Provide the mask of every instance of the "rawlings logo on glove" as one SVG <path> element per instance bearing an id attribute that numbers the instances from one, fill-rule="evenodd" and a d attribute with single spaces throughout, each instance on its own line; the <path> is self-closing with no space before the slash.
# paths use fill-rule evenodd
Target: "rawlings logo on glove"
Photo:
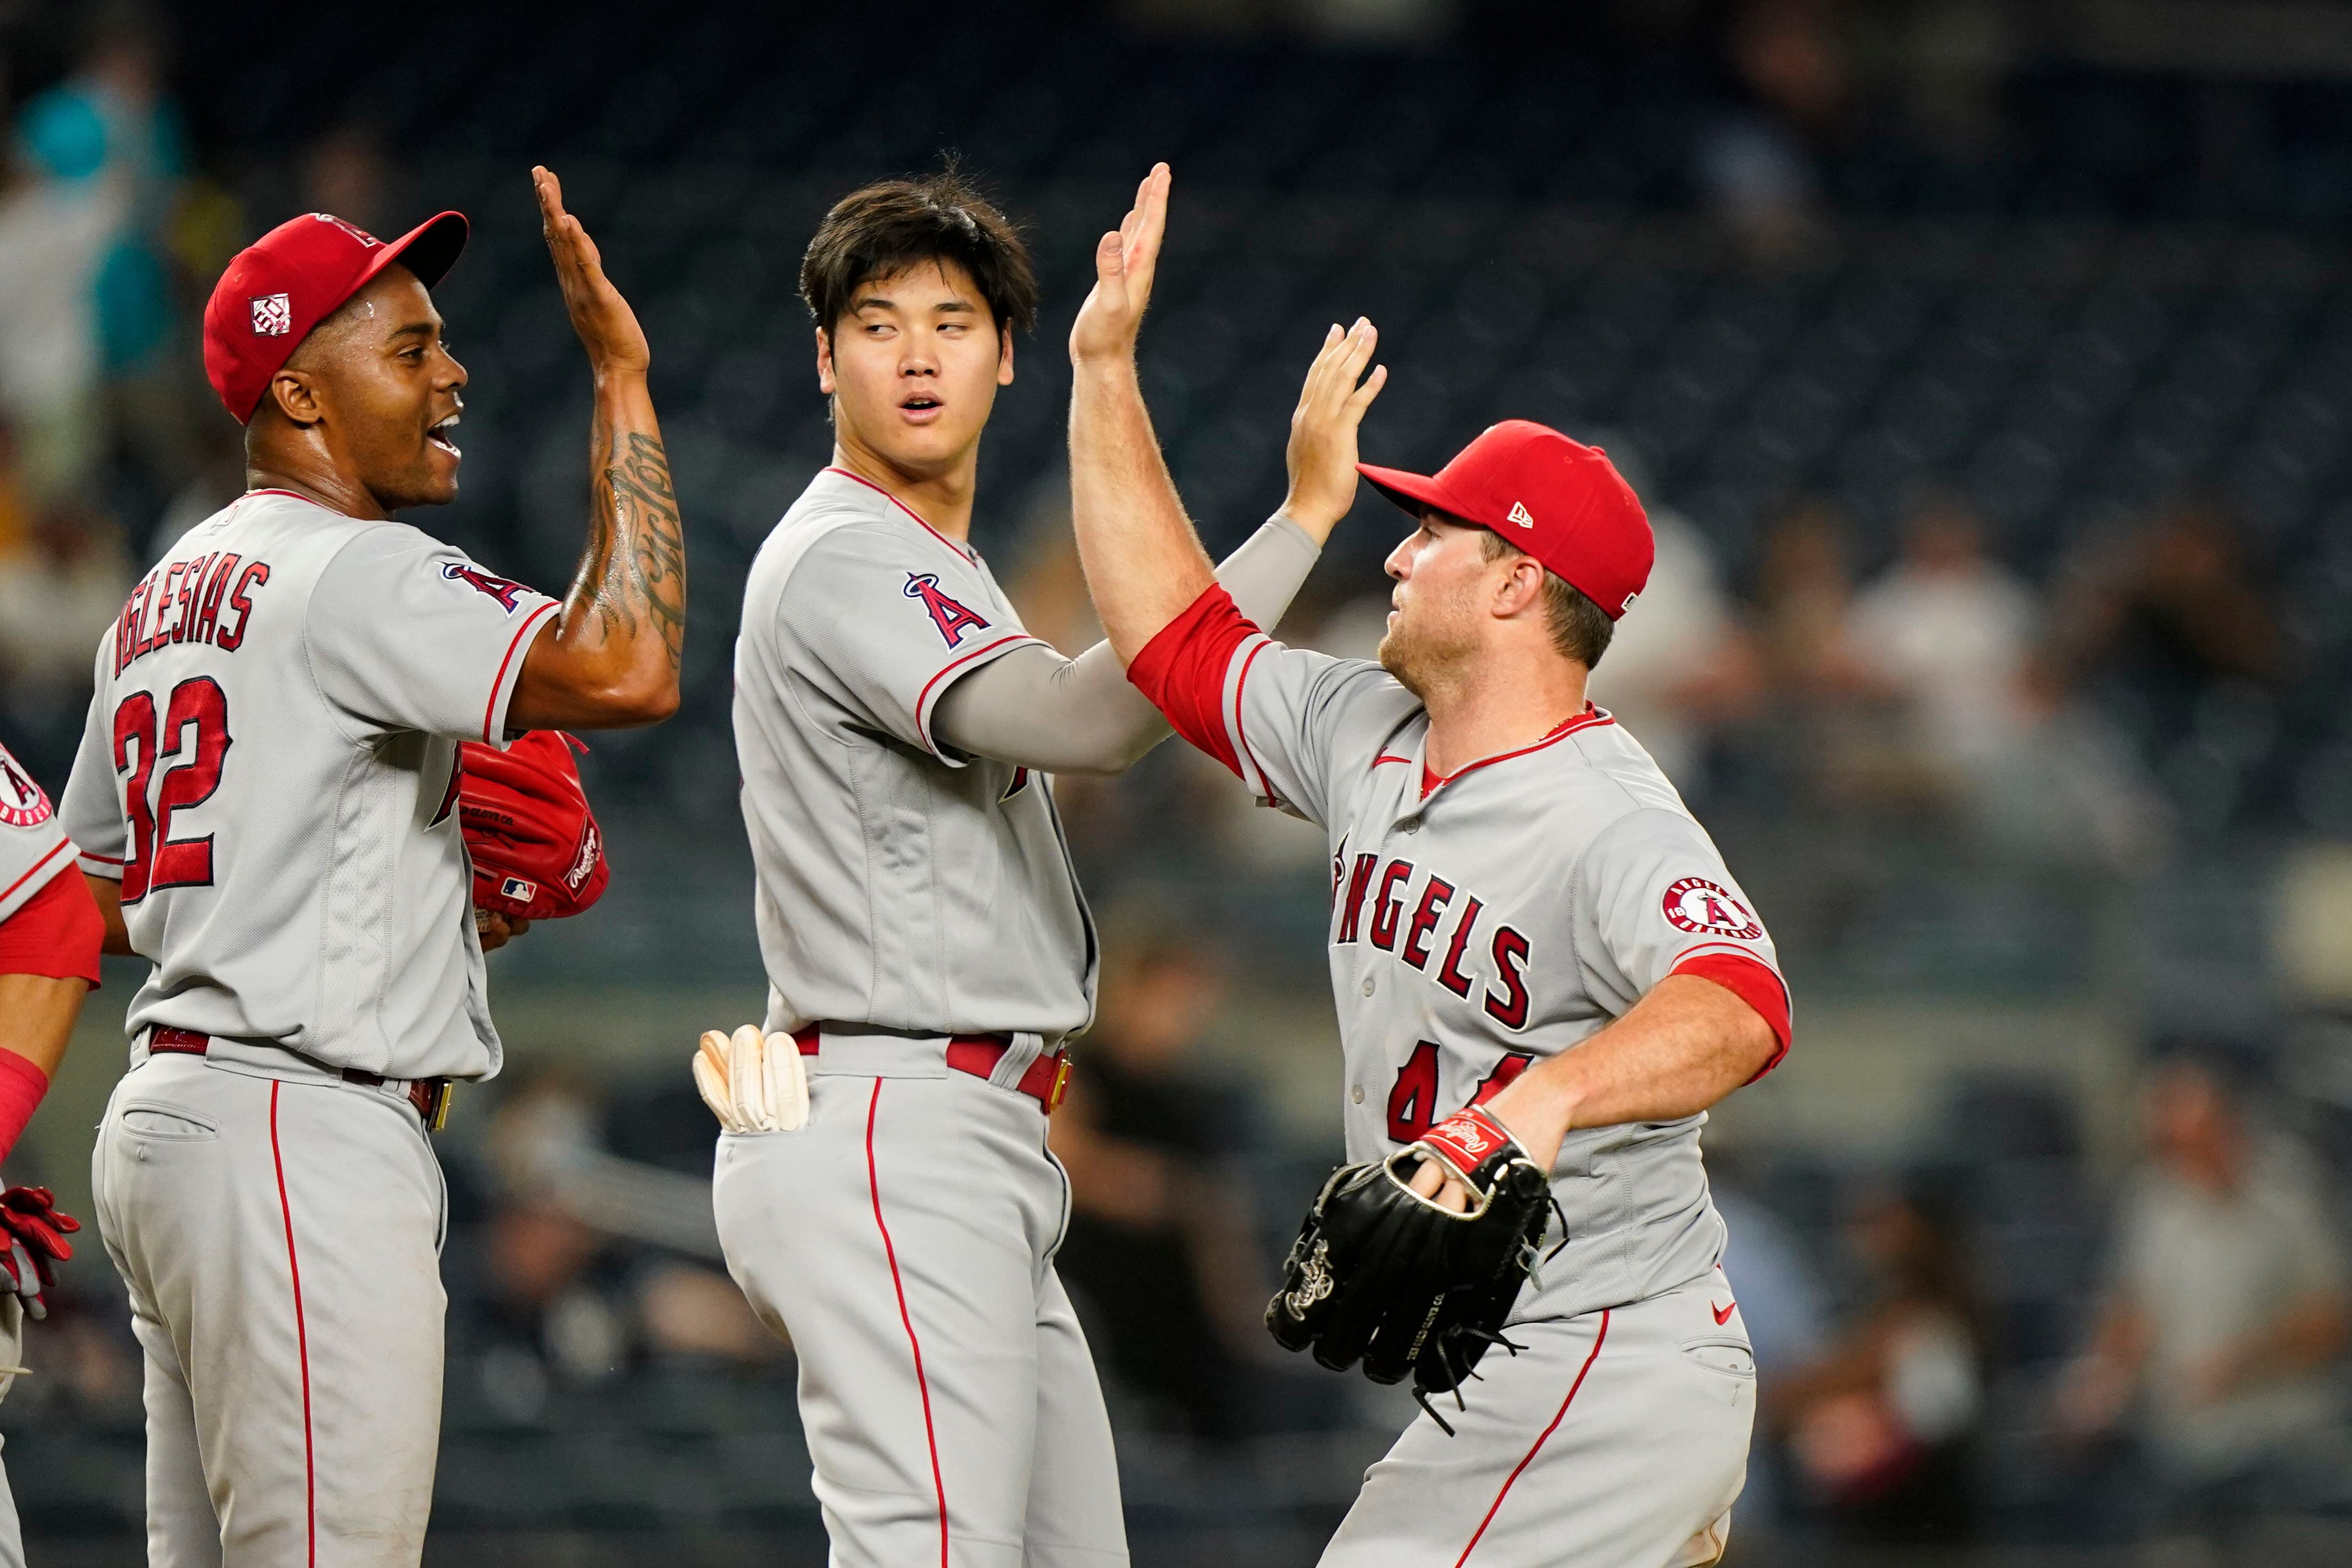
<path id="1" fill-rule="evenodd" d="M 1286 1264 L 1284 1284 L 1266 1309 L 1267 1328 L 1286 1350 L 1311 1349 L 1318 1363 L 1339 1371 L 1359 1363 L 1375 1383 L 1394 1384 L 1411 1373 L 1416 1397 L 1449 1435 L 1453 1430 L 1428 1403 L 1429 1393 L 1455 1394 L 1490 1344 L 1517 1350 L 1500 1331 L 1534 1263 L 1554 1208 L 1548 1180 L 1503 1126 L 1483 1109 L 1472 1105 L 1433 1128 L 1417 1142 L 1384 1160 L 1342 1167 L 1333 1173 L 1307 1215 Z M 1412 1190 L 1412 1165 L 1432 1158 L 1460 1177 L 1472 1195 L 1467 1209 L 1457 1211 Z"/>
<path id="2" fill-rule="evenodd" d="M 572 752 L 586 752 L 585 745 L 562 731 L 533 730 L 503 751 L 478 742 L 461 745 L 458 814 L 473 869 L 473 901 L 478 908 L 527 920 L 562 918 L 583 912 L 601 897 L 609 877 L 599 831 L 578 773 Z"/>

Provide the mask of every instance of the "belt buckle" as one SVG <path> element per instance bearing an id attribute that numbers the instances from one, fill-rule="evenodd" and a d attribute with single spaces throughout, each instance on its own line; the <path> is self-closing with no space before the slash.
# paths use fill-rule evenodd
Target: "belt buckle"
<path id="1" fill-rule="evenodd" d="M 1050 1115 L 1059 1107 L 1066 1096 L 1071 1074 L 1071 1059 L 1066 1048 L 1055 1059 L 1056 1064 L 1052 1082 L 1048 1089 L 1045 1102 L 1045 1112 Z"/>
<path id="2" fill-rule="evenodd" d="M 426 1131 L 438 1134 L 446 1127 L 451 1101 L 454 1097 L 454 1080 L 444 1077 L 436 1088 L 428 1090 L 429 1113 L 424 1117 Z"/>

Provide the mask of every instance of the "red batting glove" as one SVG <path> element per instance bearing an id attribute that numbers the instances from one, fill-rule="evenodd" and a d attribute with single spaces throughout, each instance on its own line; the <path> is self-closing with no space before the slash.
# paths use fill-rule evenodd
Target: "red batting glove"
<path id="1" fill-rule="evenodd" d="M 37 1321 L 48 1315 L 44 1293 L 56 1286 L 54 1264 L 71 1260 L 73 1248 L 64 1237 L 81 1229 L 79 1222 L 56 1207 L 53 1194 L 48 1188 L 18 1186 L 0 1194 L 0 1229 L 9 1244 L 0 1257 L 0 1273 L 5 1273 L 8 1288 L 19 1297 L 27 1313 Z"/>

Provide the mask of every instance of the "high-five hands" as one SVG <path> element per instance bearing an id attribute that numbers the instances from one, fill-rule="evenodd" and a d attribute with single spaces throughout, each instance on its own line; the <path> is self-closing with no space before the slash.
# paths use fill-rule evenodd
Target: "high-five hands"
<path id="1" fill-rule="evenodd" d="M 1096 251 L 1097 282 L 1076 318 L 1071 337 L 1072 362 L 1081 365 L 1130 356 L 1149 300 L 1166 221 L 1167 204 L 1172 175 L 1167 163 L 1157 163 L 1139 186 L 1135 204 L 1117 232 L 1104 234 Z"/>
<path id="2" fill-rule="evenodd" d="M 1349 510 L 1357 489 L 1358 432 L 1364 414 L 1386 384 L 1386 366 L 1373 365 L 1368 377 L 1363 374 L 1378 342 L 1377 329 L 1361 317 L 1345 332 L 1334 323 L 1308 372 L 1294 415 L 1286 456 L 1290 485 L 1282 513 L 1322 542 Z"/>
<path id="3" fill-rule="evenodd" d="M 650 364 L 650 347 L 632 309 L 604 273 L 599 250 L 577 219 L 564 210 L 558 177 L 542 166 L 533 166 L 532 177 L 542 220 L 542 229 L 572 326 L 587 352 L 595 374 L 645 374 Z"/>

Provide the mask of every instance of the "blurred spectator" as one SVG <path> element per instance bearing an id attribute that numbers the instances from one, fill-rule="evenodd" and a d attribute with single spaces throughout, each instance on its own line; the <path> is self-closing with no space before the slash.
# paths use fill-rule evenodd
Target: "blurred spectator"
<path id="1" fill-rule="evenodd" d="M 1958 1544 L 1974 1538 L 1979 1521 L 1974 1442 L 1983 1406 L 1981 1318 L 1965 1239 L 1944 1202 L 1922 1193 L 1876 1194 L 1858 1210 L 1849 1235 L 1869 1283 L 1859 1319 L 1811 1364 L 1779 1381 L 1766 1394 L 1766 1417 L 1788 1436 L 1800 1474 L 1836 1533 L 1856 1542 Z"/>
<path id="2" fill-rule="evenodd" d="M 1918 768 L 1900 742 L 1888 692 L 1866 649 L 1854 639 L 1854 587 L 1847 552 L 1844 516 L 1827 500 L 1803 497 L 1787 510 L 1764 538 L 1756 589 L 1753 628 L 1769 702 L 1749 739 L 1760 754 L 1774 760 L 1784 791 L 1798 799 L 1847 805 L 1858 799 L 1908 800 L 1924 794 Z"/>
<path id="3" fill-rule="evenodd" d="M 631 1170 L 593 1148 L 596 1111 L 587 1092 L 560 1078 L 525 1079 L 504 1094 L 483 1141 L 495 1193 L 487 1211 L 449 1250 L 451 1354 L 473 1369 L 482 1397 L 511 1420 L 536 1420 L 554 1386 L 591 1384 L 621 1374 L 649 1358 L 677 1357 L 754 1364 L 775 1360 L 782 1351 L 723 1273 L 678 1258 L 627 1247 L 629 1239 L 688 1249 L 708 1245 L 670 1215 L 669 1187 L 688 1178 L 647 1166 Z M 708 1209 L 707 1182 L 698 1200 Z"/>
<path id="4" fill-rule="evenodd" d="M 2058 1402 L 2062 1426 L 2082 1437 L 2129 1424 L 2147 1445 L 2168 1487 L 2169 1512 L 2191 1526 L 2312 1503 L 2317 1465 L 2338 1467 L 2332 1488 L 2344 1491 L 2343 1392 L 2330 1374 L 2352 1342 L 2352 1284 L 2344 1240 L 2314 1163 L 2284 1139 L 2262 1136 L 2244 1100 L 2218 1064 L 2183 1057 L 2160 1067 L 2148 1084 L 2143 1110 L 2147 1161 L 2126 1195 L 2113 1250 L 2107 1299 L 2086 1352 L 2071 1371 Z"/>
<path id="5" fill-rule="evenodd" d="M 0 413 L 15 429 L 21 479 L 37 502 L 75 492 L 86 483 L 105 446 L 98 398 L 102 378 L 97 281 L 102 260 L 131 207 L 127 183 L 97 177 L 103 160 L 102 126 L 93 115 L 62 126 L 53 112 L 36 120 L 29 110 L 17 124 L 6 192 L 0 198 Z"/>
<path id="6" fill-rule="evenodd" d="M 1072 1292 L 1083 1300 L 1097 1354 L 1122 1386 L 1146 1402 L 1153 1417 L 1207 1441 L 1227 1441 L 1249 1435 L 1255 1424 L 1249 1356 L 1258 1350 L 1267 1284 L 1257 1275 L 1250 1217 L 1238 1184 L 1226 1167 L 1248 1122 L 1245 1089 L 1213 1076 L 1192 1059 L 1225 993 L 1221 963 L 1197 939 L 1163 920 L 1154 926 L 1137 920 L 1106 943 L 1097 1022 L 1082 1045 L 1067 1100 L 1051 1122 L 1051 1147 L 1068 1171 L 1073 1215 L 1056 1264 Z"/>
<path id="7" fill-rule="evenodd" d="M 1852 101 L 1851 64 L 1839 27 L 1837 0 L 1746 0 L 1736 7 L 1727 40 L 1727 63 L 1738 108 L 1722 118 L 1697 147 L 1696 180 L 1713 209 L 1759 258 L 1780 258 L 1806 247 L 1815 236 L 1822 200 L 1816 149 L 1840 137 Z"/>
<path id="8" fill-rule="evenodd" d="M 88 700 L 93 657 L 100 634 L 121 609 L 131 579 L 119 533 L 110 520 L 89 507 L 62 500 L 47 507 L 35 519 L 26 550 L 0 555 L 0 675 L 5 675 L 10 705 L 79 708 Z"/>
<path id="9" fill-rule="evenodd" d="M 1750 710 L 1760 694 L 1761 674 L 1754 647 L 1722 591 L 1714 554 L 1706 539 L 1675 511 L 1654 504 L 1649 511 L 1657 551 L 1651 576 L 1633 611 L 1622 620 L 1590 684 L 1592 700 L 1613 713 L 1686 798 L 1706 793 L 1708 734 L 1717 724 Z"/>
<path id="10" fill-rule="evenodd" d="M 2026 718 L 2021 685 L 2037 630 L 2033 595 L 2006 569 L 1986 556 L 1981 525 L 1964 498 L 1947 493 L 1931 497 L 1915 510 L 1905 527 L 1902 555 L 1889 571 L 1855 598 L 1851 622 L 1853 642 L 1868 657 L 1877 680 L 1903 704 L 1911 743 L 1934 763 L 1950 770 L 1957 784 L 2012 761 Z"/>
<path id="11" fill-rule="evenodd" d="M 2269 587 L 2259 576 L 2242 527 L 2231 511 L 2211 497 L 2191 497 L 2175 505 L 2117 550 L 2078 562 L 2054 619 L 2048 675 L 2063 685 L 2116 673 L 2137 687 L 2164 711 L 2159 725 L 2179 730 L 2207 689 L 2226 681 L 2277 682 L 2289 672 L 2288 649 Z"/>

